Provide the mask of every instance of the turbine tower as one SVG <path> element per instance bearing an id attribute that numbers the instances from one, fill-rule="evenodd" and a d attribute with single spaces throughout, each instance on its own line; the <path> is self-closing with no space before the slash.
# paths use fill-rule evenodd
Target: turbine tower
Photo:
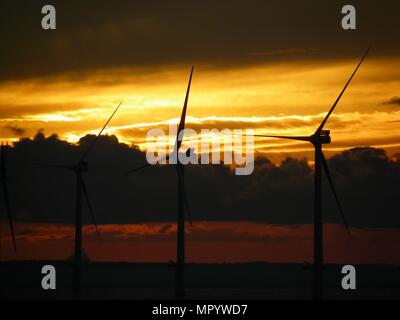
<path id="1" fill-rule="evenodd" d="M 101 241 L 100 235 L 90 201 L 83 173 L 88 172 L 88 162 L 86 159 L 98 140 L 100 136 L 115 114 L 122 103 L 120 103 L 100 131 L 93 141 L 86 150 L 86 151 L 77 163 L 71 166 L 54 164 L 50 164 L 30 162 L 24 162 L 24 164 L 53 168 L 70 170 L 75 173 L 76 179 L 76 202 L 75 225 L 74 255 L 73 288 L 73 292 L 77 294 L 81 293 L 81 278 L 82 256 L 82 195 L 83 195 L 87 204 L 99 240 Z"/>
<path id="2" fill-rule="evenodd" d="M 322 151 L 322 145 L 331 143 L 330 130 L 324 130 L 324 127 L 346 89 L 369 52 L 369 48 L 368 48 L 347 82 L 332 106 L 316 131 L 310 136 L 286 136 L 264 135 L 256 135 L 254 136 L 263 137 L 285 139 L 300 141 L 305 141 L 309 142 L 313 145 L 315 153 L 314 191 L 314 253 L 313 272 L 312 295 L 313 299 L 318 300 L 322 299 L 323 295 L 323 230 L 322 207 L 322 191 L 321 168 L 324 170 L 331 188 L 344 224 L 349 235 L 351 238 L 351 236 L 336 190 L 324 155 Z"/>
<path id="3" fill-rule="evenodd" d="M 0 169 L 0 180 L 2 185 L 3 193 L 3 199 L 8 220 L 11 233 L 14 251 L 15 253 L 16 251 L 16 243 L 14 227 L 13 218 L 12 216 L 10 203 L 8 189 L 8 182 L 6 158 L 6 147 L 2 142 L 1 146 Z"/>
<path id="4" fill-rule="evenodd" d="M 193 72 L 193 66 L 192 66 L 183 107 L 176 138 L 173 153 L 171 153 L 177 157 L 177 161 L 175 166 L 178 180 L 178 190 L 177 205 L 178 209 L 177 216 L 177 248 L 176 255 L 177 257 L 175 283 L 175 294 L 176 298 L 183 298 L 185 295 L 185 279 L 184 275 L 185 263 L 185 207 L 189 218 L 190 226 L 192 223 L 185 185 L 184 176 L 184 165 L 180 163 L 178 154 L 183 140 L 183 133 L 180 138 L 180 134 L 185 128 L 185 122 L 190 89 Z M 150 166 L 150 164 L 146 164 L 127 172 L 127 174 L 136 172 L 146 167 Z M 168 160 L 172 157 L 168 155 L 163 160 Z M 191 150 L 189 149 L 185 152 L 188 156 Z"/>

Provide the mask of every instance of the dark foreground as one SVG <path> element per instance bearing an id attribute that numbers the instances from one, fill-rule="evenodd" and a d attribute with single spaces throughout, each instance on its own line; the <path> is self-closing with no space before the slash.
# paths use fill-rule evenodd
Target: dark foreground
<path id="1" fill-rule="evenodd" d="M 169 299 L 173 298 L 174 269 L 173 265 L 161 264 L 101 263 L 91 263 L 84 265 L 82 277 L 82 292 L 80 296 L 74 296 L 71 289 L 72 271 L 71 265 L 66 262 L 58 261 L 38 261 L 34 262 L 5 262 L 1 264 L 1 299 L 8 299 Z M 304 265 L 291 264 L 248 263 L 250 264 L 188 264 L 186 274 L 187 299 L 310 299 L 310 290 L 311 272 Z M 341 288 L 341 266 L 335 265 L 327 265 L 325 271 L 325 299 L 400 299 L 400 267 L 387 265 L 364 265 L 356 266 L 357 274 L 357 289 L 352 291 L 346 291 Z M 56 267 L 57 290 L 43 290 L 41 286 L 42 275 L 41 268 L 48 263 Z"/>

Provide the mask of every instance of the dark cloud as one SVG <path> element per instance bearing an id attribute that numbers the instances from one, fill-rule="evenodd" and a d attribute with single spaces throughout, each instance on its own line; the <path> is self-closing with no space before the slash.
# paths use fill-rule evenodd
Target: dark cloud
<path id="1" fill-rule="evenodd" d="M 7 130 L 11 131 L 14 135 L 18 136 L 22 136 L 25 134 L 26 130 L 23 128 L 11 125 L 6 125 L 4 128 Z"/>
<path id="2" fill-rule="evenodd" d="M 35 104 L 31 103 L 20 105 L 14 105 L 11 109 L 8 104 L 4 104 L 0 103 L 0 117 L 3 119 L 11 118 L 15 120 L 21 120 L 22 117 L 26 120 L 34 120 L 38 121 L 38 119 L 32 119 L 30 116 L 40 114 L 52 113 L 56 110 L 60 113 L 67 112 L 76 111 L 77 105 L 73 103 L 45 103 Z M 80 104 L 80 107 L 85 108 L 93 108 L 93 105 Z"/>
<path id="3" fill-rule="evenodd" d="M 313 170 L 306 160 L 287 158 L 278 166 L 265 157 L 256 158 L 254 174 L 247 176 L 237 176 L 228 167 L 221 165 L 196 165 L 187 167 L 185 178 L 193 219 L 205 221 L 246 221 L 293 225 L 312 222 L 313 194 Z M 148 222 L 172 222 L 176 220 L 177 185 L 176 172 L 172 166 L 150 167 L 127 177 L 124 172 L 145 162 L 145 154 L 136 148 L 120 143 L 115 136 L 102 136 L 89 156 L 89 171 L 85 176 L 93 208 L 100 224 Z M 69 165 L 76 163 L 95 136 L 86 136 L 80 140 L 79 145 L 73 145 L 58 139 L 56 135 L 45 137 L 43 133 L 38 133 L 34 139 L 22 139 L 12 147 L 8 147 L 11 198 L 14 212 L 23 212 L 24 221 L 34 222 L 73 223 L 75 206 L 75 176 L 71 171 L 22 165 L 17 163 L 24 161 L 30 161 Z M 329 166 L 350 225 L 364 227 L 400 227 L 399 185 L 400 181 L 398 160 L 392 160 L 387 157 L 384 150 L 371 148 L 355 148 L 335 155 L 329 161 Z M 338 211 L 324 176 L 324 222 L 340 223 Z M 88 210 L 85 204 L 84 211 L 85 222 L 90 223 Z M 167 232 L 169 227 L 159 231 Z"/>
<path id="4" fill-rule="evenodd" d="M 157 67 L 163 65 L 188 64 L 203 64 L 218 67 L 225 67 L 281 60 L 314 61 L 321 59 L 357 58 L 370 44 L 374 49 L 374 56 L 395 56 L 399 54 L 397 14 L 399 10 L 399 1 L 383 0 L 379 4 L 371 0 L 355 0 L 351 2 L 357 9 L 357 30 L 345 31 L 341 28 L 341 7 L 347 3 L 341 1 L 291 0 L 269 1 L 260 0 L 240 1 L 185 1 L 181 0 L 165 1 L 123 1 L 92 0 L 83 2 L 52 0 L 57 12 L 57 29 L 50 31 L 41 30 L 41 7 L 49 2 L 43 1 L 4 0 L 0 12 L 2 46 L 0 64 L 0 79 L 4 80 L 72 71 L 80 72 L 115 67 Z"/>
<path id="5" fill-rule="evenodd" d="M 383 104 L 390 105 L 395 105 L 400 106 L 400 97 L 396 96 L 394 97 L 393 97 L 388 100 L 383 102 Z"/>
<path id="6" fill-rule="evenodd" d="M 288 48 L 290 49 L 280 50 L 273 50 L 261 52 L 252 52 L 248 53 L 249 55 L 260 56 L 271 56 L 295 54 L 312 52 L 317 51 L 315 48 L 309 48 L 311 49 L 305 48 Z"/>

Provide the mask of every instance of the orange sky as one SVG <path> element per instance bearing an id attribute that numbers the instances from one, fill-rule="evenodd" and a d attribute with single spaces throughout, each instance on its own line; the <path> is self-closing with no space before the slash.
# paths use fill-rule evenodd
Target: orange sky
<path id="1" fill-rule="evenodd" d="M 62 138 L 74 143 L 86 133 L 96 133 L 120 100 L 124 104 L 105 133 L 117 135 L 120 140 L 129 144 L 138 144 L 144 151 L 149 145 L 145 138 L 147 131 L 153 128 L 167 129 L 168 124 L 177 121 L 181 111 L 188 74 L 189 66 L 178 65 L 161 68 L 125 69 L 111 69 L 24 80 L 7 81 L 0 84 L 0 140 L 13 142 L 23 136 L 33 137 L 39 129 L 47 134 L 56 133 Z M 198 131 L 203 128 L 255 129 L 258 134 L 306 135 L 313 133 L 353 70 L 359 57 L 350 60 L 313 63 L 291 62 L 222 69 L 217 70 L 205 65 L 196 66 L 188 109 L 187 126 Z M 400 59 L 375 59 L 372 54 L 363 64 L 325 128 L 332 130 L 332 144 L 325 147 L 327 154 L 356 146 L 384 147 L 391 154 L 400 148 L 400 125 L 386 122 L 400 118 L 400 108 L 385 102 L 398 95 Z M 188 262 L 247 262 L 251 261 L 300 262 L 312 259 L 312 230 L 310 225 L 291 227 L 249 223 L 196 223 L 187 235 Z M 173 224 L 166 232 L 161 224 L 112 226 L 100 226 L 105 241 L 99 245 L 94 238 L 92 229 L 87 229 L 85 249 L 94 260 L 166 262 L 175 258 L 175 233 Z M 326 225 L 326 261 L 341 263 L 400 263 L 394 244 L 399 242 L 399 230 L 353 229 L 356 238 L 350 243 L 339 225 Z M 18 254 L 12 253 L 9 241 L 3 240 L 3 257 L 7 259 L 63 259 L 72 254 L 73 230 L 71 226 L 19 224 Z M 256 151 L 264 153 L 276 161 L 287 155 L 301 157 L 309 155 L 310 147 L 306 144 L 287 141 L 256 139 Z"/>
<path id="2" fill-rule="evenodd" d="M 286 1 L 283 10 L 281 1 L 231 2 L 229 6 L 218 1 L 166 2 L 155 5 L 144 2 L 120 2 L 118 6 L 111 2 L 98 0 L 94 11 L 92 2 L 78 3 L 55 0 L 59 22 L 56 31 L 43 31 L 38 23 L 40 2 L 8 2 L 0 13 L 5 21 L 0 31 L 4 43 L 0 71 L 0 141 L 12 143 L 23 137 L 33 137 L 39 130 L 47 136 L 56 133 L 62 139 L 75 143 L 86 134 L 97 134 L 119 101 L 124 103 L 103 134 L 115 134 L 120 141 L 146 149 L 155 143 L 146 140 L 147 131 L 154 128 L 167 129 L 169 124 L 177 122 L 181 112 L 191 64 L 195 65 L 185 127 L 195 129 L 254 129 L 256 134 L 293 135 L 309 135 L 313 133 L 333 103 L 368 46 L 373 47 L 324 128 L 331 130 L 332 144 L 324 146 L 326 156 L 358 146 L 383 147 L 390 156 L 400 151 L 400 123 L 388 122 L 400 119 L 400 61 L 398 42 L 398 9 L 396 3 L 377 6 L 374 1 L 363 1 L 357 4 L 359 15 L 357 30 L 343 31 L 339 23 L 341 4 L 336 2 Z M 246 222 L 222 222 L 196 222 L 192 229 L 188 229 L 187 256 L 189 262 L 245 262 L 258 260 L 276 262 L 301 262 L 312 259 L 312 225 L 283 226 Z M 175 224 L 100 225 L 104 243 L 96 243 L 92 227 L 85 227 L 85 249 L 92 259 L 118 261 L 167 261 L 175 259 Z M 352 228 L 354 239 L 350 242 L 341 226 L 326 224 L 325 243 L 326 262 L 349 263 L 400 263 L 398 253 L 399 229 L 384 229 Z M 65 259 L 73 253 L 73 225 L 35 224 L 17 222 L 18 252 L 12 253 L 7 227 L 1 241 L 3 259 Z M 286 140 L 256 139 L 255 151 L 278 163 L 287 156 L 301 158 L 312 156 L 311 144 Z M 213 135 L 200 137 L 207 141 L 215 139 Z"/>
<path id="3" fill-rule="evenodd" d="M 187 258 L 189 262 L 251 262 L 258 261 L 281 262 L 297 262 L 312 261 L 312 225 L 281 226 L 247 222 L 196 222 L 192 228 L 187 228 Z M 98 243 L 93 227 L 84 227 L 84 249 L 91 259 L 98 261 L 161 262 L 175 261 L 175 225 L 162 223 L 150 223 L 148 224 L 111 225 L 99 226 L 103 241 Z M 400 240 L 400 234 L 398 229 L 351 228 L 353 239 L 349 239 L 343 227 L 335 224 L 326 224 L 324 228 L 325 232 L 325 257 L 327 263 L 387 263 L 400 265 L 400 256 L 394 253 Z M 17 235 L 18 250 L 16 254 L 12 250 L 9 234 L 4 234 L 2 238 L 3 259 L 65 259 L 72 255 L 74 230 L 71 225 L 55 225 L 19 223 L 17 227 Z"/>
<path id="4" fill-rule="evenodd" d="M 56 76 L 4 82 L 0 84 L 0 140 L 13 141 L 22 136 L 32 136 L 41 128 L 47 134 L 56 133 L 70 142 L 75 142 L 84 134 L 97 132 L 111 111 L 120 100 L 124 103 L 106 133 L 118 135 L 119 139 L 130 144 L 137 144 L 143 149 L 149 146 L 145 138 L 148 130 L 152 128 L 166 129 L 167 124 L 176 121 L 180 114 L 189 70 L 189 66 L 175 65 L 156 68 L 135 68 L 107 69 L 87 72 L 61 74 Z M 195 70 L 188 110 L 187 127 L 199 130 L 203 128 L 256 129 L 256 133 L 275 134 L 311 134 L 315 129 L 333 102 L 357 63 L 359 56 L 353 59 L 324 62 L 287 62 L 221 69 L 216 70 L 206 65 L 195 66 Z M 356 75 L 325 128 L 332 130 L 332 143 L 324 149 L 334 152 L 356 146 L 371 146 L 387 148 L 390 153 L 399 150 L 400 126 L 389 121 L 400 118 L 399 106 L 384 103 L 398 95 L 400 80 L 397 70 L 400 66 L 400 58 L 384 59 L 374 58 L 373 50 Z M 269 153 L 273 157 L 281 157 L 288 154 L 301 156 L 310 149 L 307 144 L 275 140 L 257 140 L 256 151 Z"/>

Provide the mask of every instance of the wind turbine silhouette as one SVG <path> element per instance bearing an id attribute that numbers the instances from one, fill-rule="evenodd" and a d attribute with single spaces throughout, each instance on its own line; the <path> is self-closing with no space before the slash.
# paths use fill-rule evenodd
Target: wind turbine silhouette
<path id="1" fill-rule="evenodd" d="M 16 252 L 16 243 L 14 227 L 9 197 L 7 180 L 8 180 L 7 172 L 6 159 L 6 147 L 2 142 L 1 147 L 1 155 L 0 160 L 1 158 L 0 171 L 0 180 L 2 184 L 3 192 L 3 198 L 5 205 L 6 212 L 12 237 L 14 252 Z"/>
<path id="2" fill-rule="evenodd" d="M 53 168 L 70 170 L 76 174 L 76 205 L 75 228 L 74 260 L 73 290 L 74 293 L 79 294 L 81 291 L 81 277 L 82 255 L 82 193 L 88 206 L 89 211 L 95 227 L 98 238 L 101 241 L 100 235 L 92 207 L 90 202 L 86 185 L 84 180 L 83 173 L 88 171 L 88 162 L 86 159 L 98 140 L 100 136 L 115 114 L 122 103 L 119 104 L 93 141 L 86 150 L 86 151 L 77 163 L 71 166 L 64 165 L 28 162 L 24 162 L 24 164 Z"/>
<path id="3" fill-rule="evenodd" d="M 264 135 L 256 135 L 254 136 L 285 139 L 310 142 L 314 146 L 315 154 L 314 192 L 314 251 L 313 274 L 312 293 L 313 299 L 318 300 L 322 299 L 323 295 L 323 231 L 322 208 L 322 194 L 321 165 L 324 170 L 331 188 L 344 224 L 349 236 L 352 237 L 340 203 L 325 157 L 322 151 L 322 145 L 331 143 L 330 130 L 323 130 L 324 127 L 329 118 L 352 79 L 369 52 L 369 48 L 368 48 L 334 103 L 316 131 L 310 136 L 286 136 Z"/>
<path id="4" fill-rule="evenodd" d="M 192 66 L 181 116 L 178 129 L 173 152 L 172 154 L 177 156 L 176 171 L 178 179 L 178 196 L 177 200 L 178 204 L 177 227 L 177 261 L 176 266 L 175 289 L 175 296 L 178 298 L 183 298 L 185 294 L 184 267 L 185 269 L 185 207 L 188 215 L 190 226 L 192 223 L 185 185 L 184 176 L 184 165 L 180 163 L 178 155 L 184 136 L 185 122 L 190 89 L 193 72 L 193 66 Z M 138 171 L 151 165 L 150 164 L 146 164 L 125 173 L 129 174 Z M 186 152 L 187 156 L 189 156 L 191 150 L 189 148 Z M 171 156 L 167 155 L 163 160 L 169 160 Z"/>

